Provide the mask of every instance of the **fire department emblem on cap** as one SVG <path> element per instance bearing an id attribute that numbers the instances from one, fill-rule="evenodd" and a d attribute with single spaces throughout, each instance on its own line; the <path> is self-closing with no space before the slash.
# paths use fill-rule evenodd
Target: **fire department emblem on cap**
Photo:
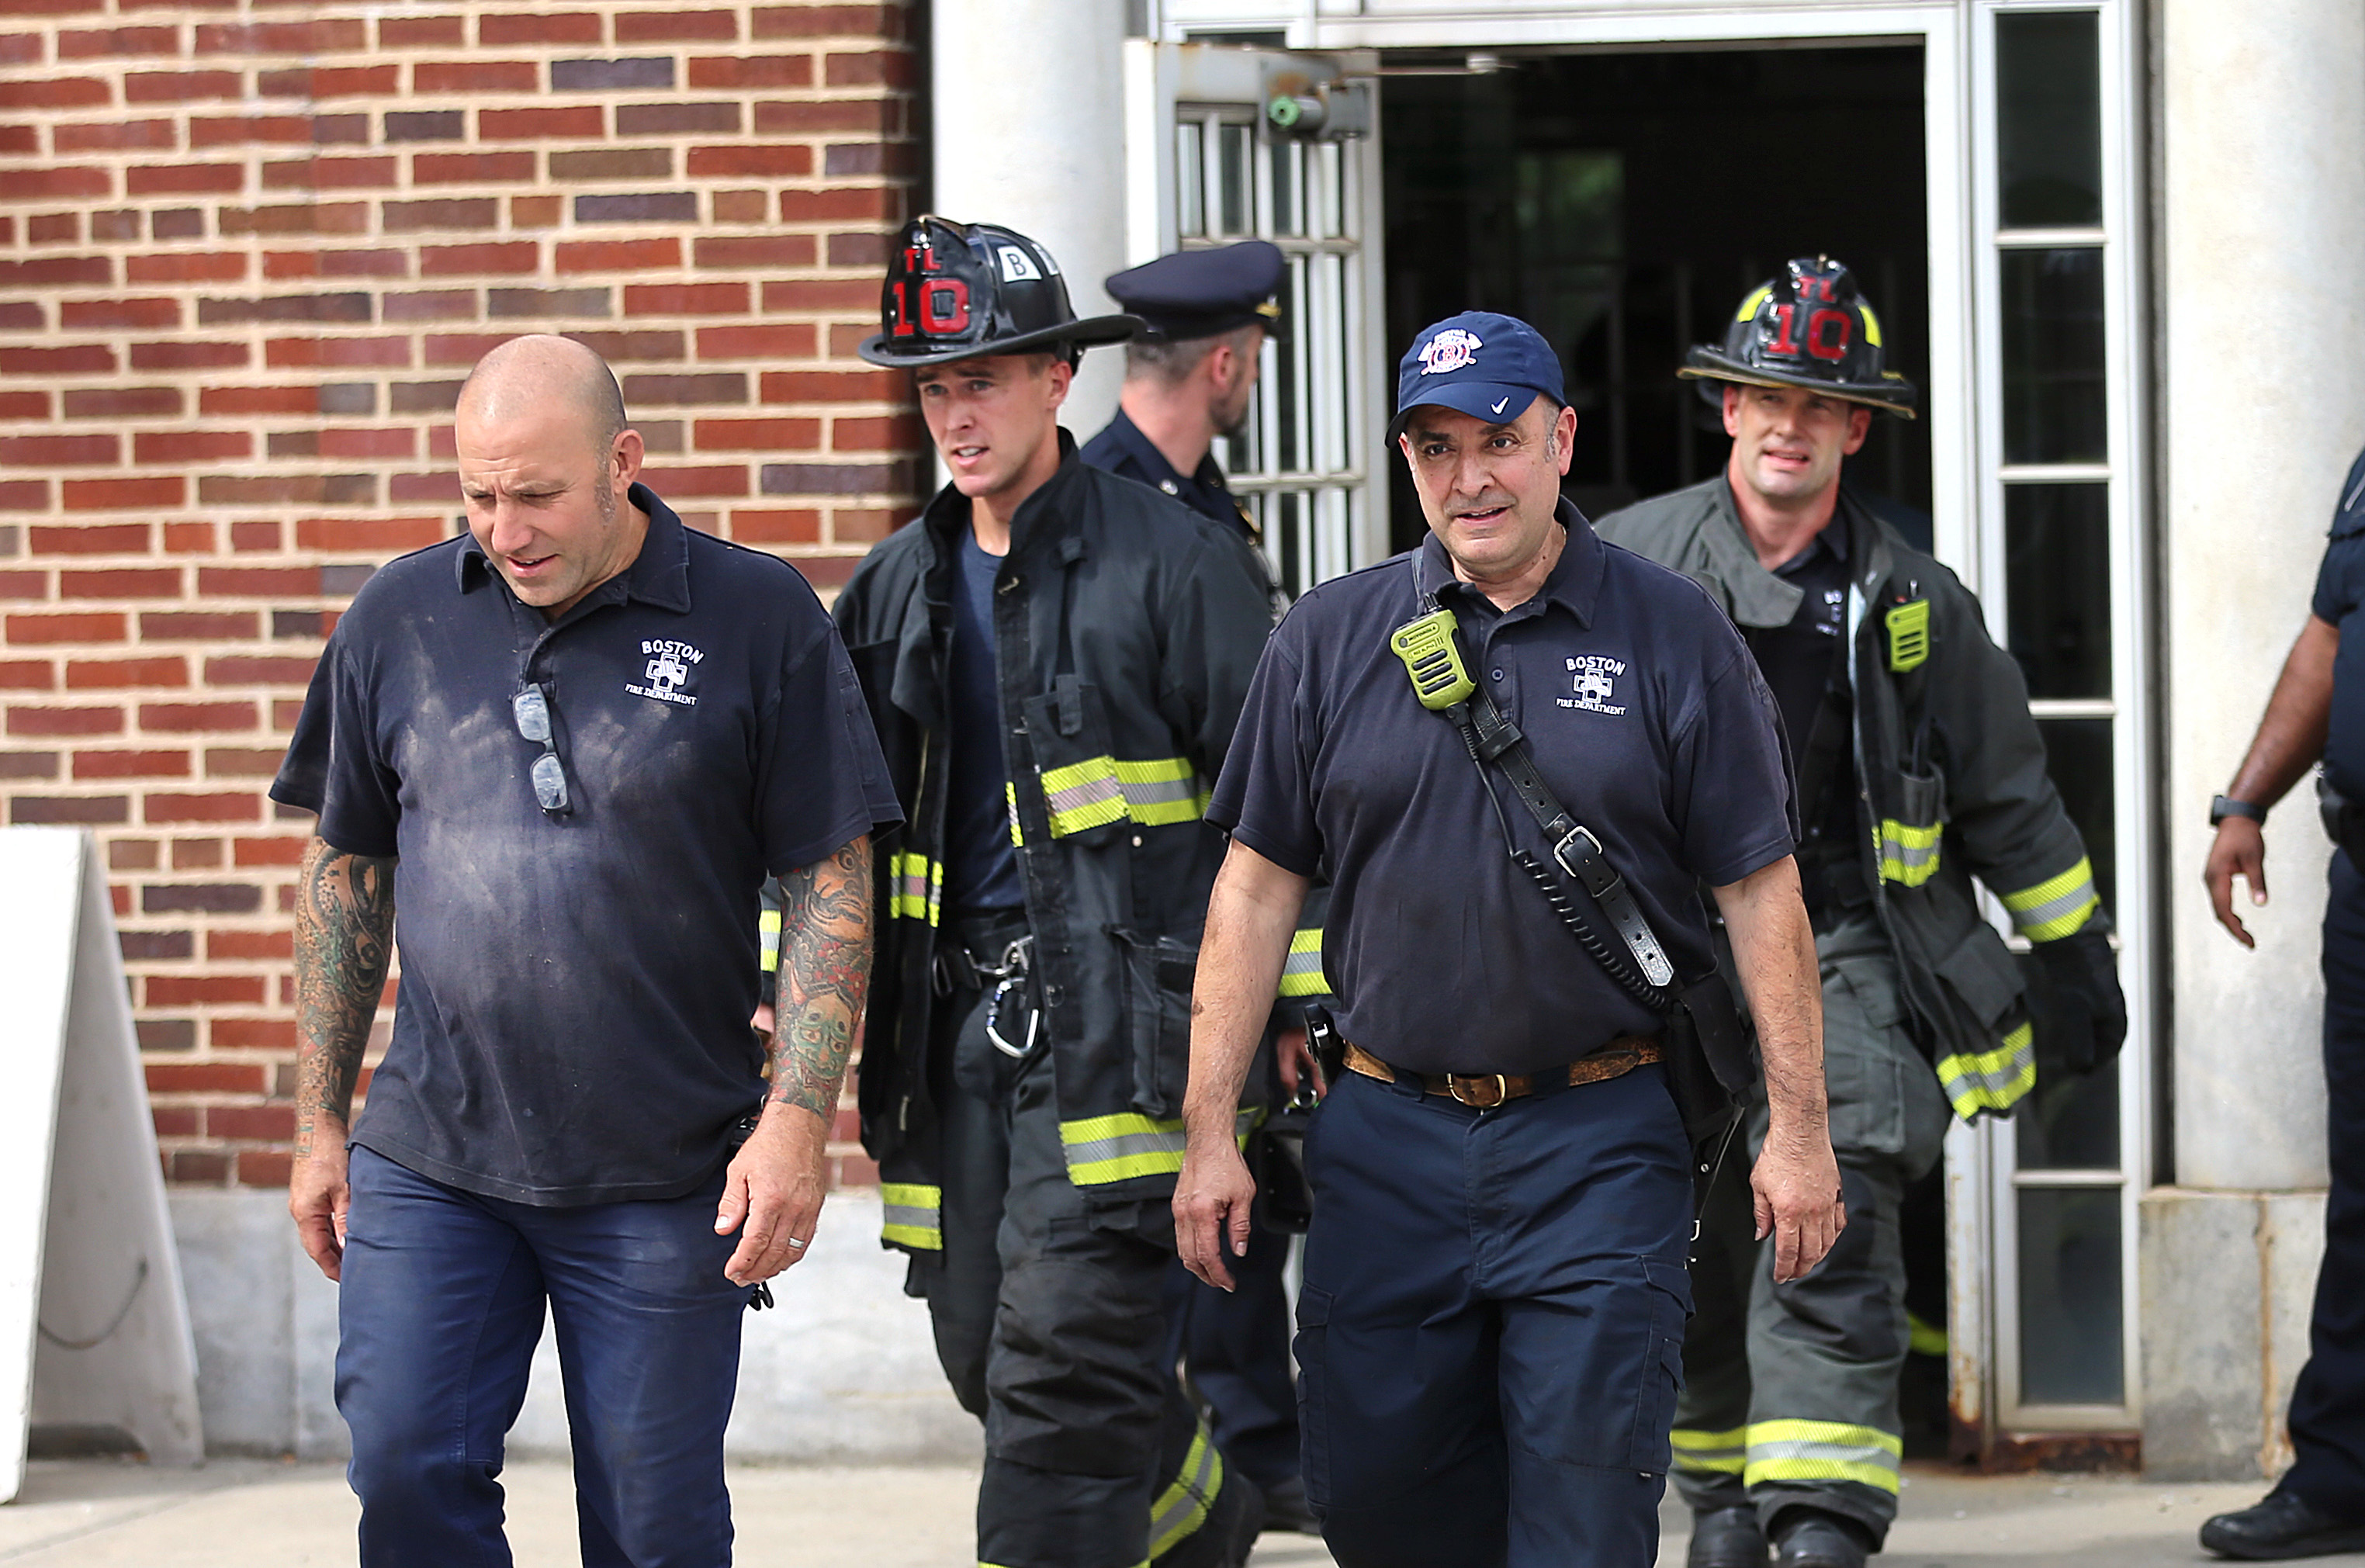
<path id="1" fill-rule="evenodd" d="M 1473 365 L 1475 361 L 1475 351 L 1483 346 L 1482 340 L 1465 329 L 1454 328 L 1440 331 L 1421 349 L 1418 356 L 1424 367 L 1421 374 L 1425 375 L 1446 374 Z"/>

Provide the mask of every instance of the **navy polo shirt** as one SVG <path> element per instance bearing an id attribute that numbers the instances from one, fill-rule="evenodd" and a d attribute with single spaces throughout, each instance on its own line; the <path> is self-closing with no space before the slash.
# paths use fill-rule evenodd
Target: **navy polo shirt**
<path id="1" fill-rule="evenodd" d="M 2365 454 L 2360 454 L 2345 481 L 2331 526 L 2329 542 L 2319 572 L 2312 605 L 2313 614 L 2335 626 L 2341 633 L 2334 667 L 2334 686 L 2325 760 L 2331 785 L 2348 801 L 2365 801 Z"/>
<path id="2" fill-rule="evenodd" d="M 399 558 L 375 574 L 340 621 L 319 664 L 272 798 L 319 813 L 319 834 L 342 852 L 398 858 L 396 884 L 401 979 L 393 1033 L 353 1140 L 422 1175 L 486 1196 L 551 1206 L 678 1196 L 701 1184 L 725 1157 L 728 1126 L 761 1103 L 763 1059 L 746 1022 L 757 998 L 758 892 L 765 877 L 808 866 L 901 817 L 849 660 L 813 590 L 785 562 L 689 531 L 660 499 L 636 485 L 630 497 L 650 520 L 635 562 L 553 623 L 518 599 L 468 535 Z M 510 699 L 528 679 L 544 686 L 574 810 L 554 819 L 538 807 L 528 772 L 544 749 L 517 733 Z"/>
<path id="3" fill-rule="evenodd" d="M 1333 889 L 1323 949 L 1344 1036 L 1393 1065 L 1422 1072 L 1524 1073 L 1572 1061 L 1622 1034 L 1656 1034 L 1664 1021 L 1626 993 L 1577 944 L 1509 855 L 1480 777 L 1452 722 L 1420 706 L 1387 633 L 1417 615 L 1429 590 L 1461 616 L 1473 673 L 1529 738 L 1541 772 L 1569 812 L 1597 836 L 1684 979 L 1704 975 L 1714 962 L 1699 884 L 1731 884 L 1793 852 L 1797 827 L 1773 700 L 1741 638 L 1702 588 L 1678 575 L 1601 540 L 1571 504 L 1561 503 L 1569 542 L 1541 591 L 1500 615 L 1483 614 L 1432 534 L 1417 552 L 1317 587 L 1298 600 L 1268 643 L 1206 816 L 1250 848 L 1301 876 L 1328 869 Z M 1492 780 L 1519 842 L 1548 857 L 1541 832 L 1498 774 Z"/>

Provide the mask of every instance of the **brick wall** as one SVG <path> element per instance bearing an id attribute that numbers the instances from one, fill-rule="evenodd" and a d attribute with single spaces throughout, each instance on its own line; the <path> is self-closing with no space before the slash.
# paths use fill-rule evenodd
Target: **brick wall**
<path id="1" fill-rule="evenodd" d="M 912 504 L 922 438 L 899 378 L 860 364 L 851 349 L 874 322 L 886 232 L 907 212 L 919 160 L 913 87 L 921 73 L 913 5 L 398 4 L 275 6 L 264 0 L 0 0 L 0 799 L 8 823 L 89 824 L 104 843 L 167 1171 L 180 1183 L 279 1185 L 294 1114 L 289 879 L 309 824 L 263 798 L 314 661 L 344 601 L 384 559 L 448 535 L 457 509 L 449 416 L 458 381 L 484 348 L 519 331 L 566 331 L 609 357 L 651 452 L 650 481 L 694 526 L 787 554 L 827 592 Z M 841 1176 L 869 1179 L 857 1150 L 840 1145 Z"/>

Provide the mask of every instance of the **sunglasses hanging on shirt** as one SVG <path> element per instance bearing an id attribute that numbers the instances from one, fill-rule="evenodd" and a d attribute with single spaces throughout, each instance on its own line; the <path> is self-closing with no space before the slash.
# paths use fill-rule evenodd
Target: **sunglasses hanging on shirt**
<path id="1" fill-rule="evenodd" d="M 539 683 L 522 686 L 512 697 L 512 713 L 517 731 L 523 739 L 542 745 L 543 753 L 531 767 L 530 778 L 537 802 L 544 813 L 554 818 L 571 814 L 572 806 L 566 772 L 555 742 L 546 691 Z"/>

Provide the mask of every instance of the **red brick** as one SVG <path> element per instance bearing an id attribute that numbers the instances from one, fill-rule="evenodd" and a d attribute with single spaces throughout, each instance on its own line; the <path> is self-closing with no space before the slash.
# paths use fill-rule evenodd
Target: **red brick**
<path id="1" fill-rule="evenodd" d="M 718 224 L 760 224 L 768 220 L 771 204 L 768 193 L 760 189 L 743 189 L 714 192 L 710 199 L 712 220 Z"/>
<path id="2" fill-rule="evenodd" d="M 510 225 L 514 231 L 554 228 L 561 222 L 564 207 L 563 199 L 556 196 L 518 196 L 510 197 Z"/>
<path id="3" fill-rule="evenodd" d="M 132 343 L 129 357 L 131 368 L 141 370 L 188 370 L 241 367 L 250 364 L 250 347 L 242 342 L 170 342 Z"/>
<path id="4" fill-rule="evenodd" d="M 319 431 L 319 455 L 324 458 L 410 459 L 416 455 L 417 432 L 409 427 L 355 429 L 331 427 Z"/>
<path id="5" fill-rule="evenodd" d="M 602 41 L 600 17 L 590 13 L 510 14 L 492 9 L 478 17 L 478 39 L 479 45 L 597 43 Z"/>
<path id="6" fill-rule="evenodd" d="M 383 249 L 353 251 L 264 252 L 264 276 L 272 278 L 316 276 L 409 276 L 409 254 L 401 250 Z"/>
<path id="7" fill-rule="evenodd" d="M 167 1179 L 184 1183 L 200 1181 L 220 1182 L 227 1170 L 227 1157 L 176 1149 L 164 1154 Z M 151 1120 L 158 1137 L 197 1136 L 198 1111 L 192 1107 L 151 1107 Z"/>
<path id="8" fill-rule="evenodd" d="M 264 70 L 258 74 L 257 91 L 260 97 L 283 96 L 314 99 L 352 96 L 380 98 L 394 97 L 399 93 L 399 68 L 392 63 L 363 67 Z"/>
<path id="9" fill-rule="evenodd" d="M 813 61 L 810 54 L 749 56 L 697 56 L 689 61 L 688 85 L 694 89 L 747 89 L 810 86 L 813 77 Z"/>
<path id="10" fill-rule="evenodd" d="M 758 135 L 799 135 L 826 132 L 854 133 L 876 137 L 892 136 L 901 129 L 900 106 L 897 99 L 882 98 L 834 98 L 762 102 L 755 106 L 754 128 Z"/>
<path id="11" fill-rule="evenodd" d="M 757 8 L 753 17 L 752 36 L 757 38 L 838 36 L 862 38 L 897 37 L 901 35 L 902 6 L 891 5 L 801 5 Z"/>
<path id="12" fill-rule="evenodd" d="M 783 190 L 780 194 L 779 217 L 782 222 L 831 222 L 882 220 L 902 205 L 899 193 L 880 187 L 835 187 L 818 190 Z"/>
<path id="13" fill-rule="evenodd" d="M 198 593 L 201 598 L 309 598 L 320 595 L 319 571 L 314 567 L 200 567 L 198 571 Z"/>
<path id="14" fill-rule="evenodd" d="M 286 960 L 293 957 L 292 931 L 265 931 L 212 930 L 207 935 L 207 958 L 210 960 Z"/>
<path id="15" fill-rule="evenodd" d="M 131 196 L 187 193 L 230 194 L 241 190 L 245 173 L 241 164 L 194 164 L 163 165 L 134 163 L 126 170 L 126 192 Z"/>
<path id="16" fill-rule="evenodd" d="M 185 480 L 178 476 L 125 479 L 63 481 L 62 485 L 63 510 L 115 510 L 177 508 L 185 504 Z"/>
<path id="17" fill-rule="evenodd" d="M 50 418 L 50 399 L 47 391 L 23 390 L 0 391 L 0 420 L 41 420 Z"/>
<path id="18" fill-rule="evenodd" d="M 198 55 L 316 54 L 359 52 L 368 48 L 367 24 L 360 18 L 329 18 L 290 22 L 232 24 L 199 24 L 194 30 L 194 52 Z"/>
<path id="19" fill-rule="evenodd" d="M 541 85 L 539 66 L 529 61 L 463 62 L 420 62 L 412 66 L 412 91 L 417 94 L 532 94 Z"/>
<path id="20" fill-rule="evenodd" d="M 696 240 L 692 248 L 696 265 L 702 269 L 759 270 L 776 268 L 800 268 L 813 266 L 818 251 L 811 235 L 712 236 Z"/>
<path id="21" fill-rule="evenodd" d="M 412 343 L 407 336 L 384 338 L 316 338 L 267 340 L 265 345 L 265 364 L 282 369 L 329 367 L 374 366 L 407 367 L 412 364 Z"/>
<path id="22" fill-rule="evenodd" d="M 121 612 L 84 612 L 54 614 L 12 614 L 6 617 L 6 641 L 18 645 L 101 643 L 119 643 L 126 640 L 128 622 Z"/>
<path id="23" fill-rule="evenodd" d="M 242 71 L 216 70 L 183 72 L 140 72 L 128 73 L 124 79 L 124 101 L 131 103 L 185 102 L 210 99 L 233 99 L 244 96 L 245 87 Z"/>
<path id="24" fill-rule="evenodd" d="M 241 431 L 144 431 L 134 434 L 135 461 L 141 465 L 157 465 L 185 462 L 200 462 L 230 458 L 242 458 L 252 455 L 253 442 L 252 433 Z"/>
<path id="25" fill-rule="evenodd" d="M 78 76 L 43 78 L 28 73 L 18 73 L 11 84 L 7 96 L 8 106 L 13 109 L 76 108 L 113 103 L 113 93 L 109 83 L 103 78 Z"/>
<path id="26" fill-rule="evenodd" d="M 267 163 L 262 169 L 262 184 L 267 188 L 339 189 L 391 187 L 397 185 L 397 160 L 391 156 L 321 158 Z"/>
<path id="27" fill-rule="evenodd" d="M 278 551 L 282 545 L 282 527 L 276 521 L 241 521 L 233 522 L 230 528 L 231 548 L 238 551 Z"/>
<path id="28" fill-rule="evenodd" d="M 747 470 L 743 464 L 691 467 L 667 467 L 654 465 L 644 471 L 651 487 L 670 500 L 678 498 L 741 498 L 750 494 Z"/>
<path id="29" fill-rule="evenodd" d="M 144 554 L 151 548 L 148 524 L 135 523 L 74 527 L 34 526 L 29 532 L 32 554 Z"/>
<path id="30" fill-rule="evenodd" d="M 465 19 L 459 16 L 432 17 L 384 18 L 378 22 L 378 45 L 383 50 L 462 46 L 466 42 Z"/>
<path id="31" fill-rule="evenodd" d="M 899 401 L 909 395 L 909 381 L 902 373 L 881 369 L 857 371 L 783 371 L 764 373 L 760 378 L 760 398 L 763 402 L 832 402 Z"/>
<path id="32" fill-rule="evenodd" d="M 183 751 L 81 751 L 73 755 L 73 776 L 77 779 L 186 777 L 189 772 L 189 756 Z"/>
<path id="33" fill-rule="evenodd" d="M 43 479 L 0 481 L 0 511 L 49 511 L 48 481 Z"/>
<path id="34" fill-rule="evenodd" d="M 157 1008 L 238 1002 L 260 1003 L 266 1000 L 268 987 L 264 977 L 247 975 L 149 975 L 144 981 L 146 1007 Z M 157 797 L 150 797 L 151 806 Z"/>
<path id="35" fill-rule="evenodd" d="M 146 54 L 172 56 L 180 53 L 178 28 L 154 26 L 62 31 L 56 37 L 57 56 L 61 60 Z"/>
<path id="36" fill-rule="evenodd" d="M 277 1191 L 286 1189 L 291 1181 L 293 1167 L 292 1157 L 289 1153 L 247 1149 L 239 1151 L 236 1162 L 236 1180 L 239 1186 Z"/>
<path id="37" fill-rule="evenodd" d="M 252 792 L 187 794 L 149 793 L 143 801 L 144 820 L 151 824 L 190 822 L 252 822 L 261 816 L 261 796 Z M 243 997 L 226 996 L 210 999 L 225 1001 L 248 1000 Z M 260 993 L 252 1000 L 262 1001 Z"/>
<path id="38" fill-rule="evenodd" d="M 184 688 L 189 684 L 186 660 L 177 655 L 160 655 L 135 659 L 69 661 L 65 670 L 65 687 L 70 690 Z"/>
<path id="39" fill-rule="evenodd" d="M 295 530 L 297 549 L 353 552 L 373 551 L 405 552 L 440 542 L 445 535 L 445 525 L 440 518 L 353 519 L 318 518 L 299 520 Z"/>
<path id="40" fill-rule="evenodd" d="M 915 84 L 917 73 L 914 55 L 903 50 L 832 52 L 825 59 L 824 79 L 828 86 L 869 85 L 880 84 L 909 89 Z"/>
<path id="41" fill-rule="evenodd" d="M 759 143 L 747 145 L 691 147 L 687 153 L 686 171 L 692 179 L 802 177 L 813 173 L 812 148 L 799 143 Z"/>
<path id="42" fill-rule="evenodd" d="M 259 633 L 258 619 L 254 611 L 151 611 L 140 614 L 140 633 L 142 643 L 173 640 L 234 641 L 253 639 Z"/>
<path id="43" fill-rule="evenodd" d="M 417 185 L 456 184 L 527 183 L 536 178 L 535 153 L 529 151 L 468 153 L 418 153 L 411 155 L 412 185 Z"/>
<path id="44" fill-rule="evenodd" d="M 207 1061 L 187 1063 L 152 1062 L 144 1065 L 147 1087 L 151 1093 L 235 1093 L 259 1095 L 266 1092 L 269 1086 L 267 1069 L 262 1064 Z"/>
<path id="45" fill-rule="evenodd" d="M 810 451 L 818 448 L 822 425 L 818 419 L 755 419 L 751 420 L 701 420 L 693 425 L 695 445 L 701 452 L 743 452 Z"/>
<path id="46" fill-rule="evenodd" d="M 48 573 L 41 570 L 0 570 L 0 600 L 29 601 L 47 598 Z"/>
<path id="47" fill-rule="evenodd" d="M 164 548 L 168 554 L 212 554 L 216 547 L 212 522 L 180 522 L 169 521 L 163 524 Z"/>
<path id="48" fill-rule="evenodd" d="M 735 41 L 739 35 L 735 10 L 687 11 L 620 13 L 615 18 L 615 40 L 618 44 L 674 41 Z"/>
<path id="49" fill-rule="evenodd" d="M 126 121 L 59 124 L 52 129 L 52 151 L 61 155 L 94 151 L 139 149 L 177 149 L 180 143 L 178 126 L 173 119 L 141 119 Z"/>
<path id="50" fill-rule="evenodd" d="M 536 241 L 423 247 L 420 252 L 420 276 L 530 274 L 538 269 L 540 247 Z"/>
<path id="51" fill-rule="evenodd" d="M 258 684 L 303 685 L 309 681 L 317 659 L 308 656 L 223 655 L 206 660 L 205 676 L 207 685 L 216 688 Z"/>
<path id="52" fill-rule="evenodd" d="M 0 689 L 22 691 L 53 689 L 56 684 L 54 673 L 49 661 L 43 660 L 26 661 L 0 661 Z"/>
<path id="53" fill-rule="evenodd" d="M 248 275 L 251 263 L 247 255 L 238 252 L 164 252 L 126 256 L 126 280 L 130 283 L 161 284 L 240 281 Z"/>
<path id="54" fill-rule="evenodd" d="M 292 1139 L 295 1129 L 295 1110 L 290 1104 L 246 1106 L 215 1104 L 204 1109 L 207 1133 L 211 1137 L 281 1141 Z M 242 1170 L 241 1181 L 247 1184 L 258 1184 L 248 1181 Z M 248 1151 L 241 1151 L 241 1166 Z"/>
<path id="55" fill-rule="evenodd" d="M 107 258 L 97 256 L 47 257 L 26 261 L 0 262 L 0 286 L 26 287 L 63 285 L 106 285 L 112 282 L 113 269 Z"/>
<path id="56" fill-rule="evenodd" d="M 477 110 L 477 136 L 485 140 L 598 138 L 605 133 L 605 110 L 597 105 L 481 110 Z"/>
<path id="57" fill-rule="evenodd" d="M 843 588 L 850 578 L 854 569 L 862 557 L 851 554 L 836 555 L 812 555 L 799 554 L 793 564 L 809 583 L 817 589 Z"/>
<path id="58" fill-rule="evenodd" d="M 119 708 L 110 707 L 57 708 L 11 707 L 7 714 L 7 732 L 13 735 L 62 738 L 121 734 L 125 715 Z"/>
<path id="59" fill-rule="evenodd" d="M 36 466 L 111 465 L 118 461 L 119 441 L 111 434 L 0 437 L 0 466 Z"/>
<path id="60" fill-rule="evenodd" d="M 820 542 L 820 513 L 811 510 L 735 510 L 731 513 L 730 537 L 742 543 L 815 544 Z"/>
<path id="61" fill-rule="evenodd" d="M 316 140 L 313 118 L 303 115 L 279 115 L 275 116 L 192 117 L 188 124 L 191 149 L 252 143 L 278 143 L 308 144 Z"/>
<path id="62" fill-rule="evenodd" d="M 67 570 L 60 572 L 59 595 L 61 599 L 106 599 L 178 598 L 183 591 L 183 575 L 178 568 L 137 567 L 99 570 Z"/>
<path id="63" fill-rule="evenodd" d="M 216 1048 L 279 1050 L 295 1048 L 297 1043 L 295 1025 L 293 1019 L 273 1019 L 218 1017 L 210 1021 L 209 1042 Z"/>
<path id="64" fill-rule="evenodd" d="M 256 415 L 310 415 L 318 412 L 319 388 L 313 386 L 227 386 L 201 388 L 199 401 L 201 414 L 209 416 Z"/>
<path id="65" fill-rule="evenodd" d="M 259 719 L 255 704 L 248 701 L 219 701 L 191 704 L 148 704 L 139 709 L 139 722 L 141 730 L 163 733 L 185 733 L 253 730 Z"/>
<path id="66" fill-rule="evenodd" d="M 166 297 L 126 299 L 64 301 L 61 308 L 61 326 L 75 330 L 174 330 L 182 324 L 181 302 Z"/>
<path id="67" fill-rule="evenodd" d="M 456 475 L 449 468 L 425 473 L 397 473 L 388 477 L 388 500 L 397 503 L 416 503 L 432 502 L 458 504 L 461 497 Z"/>
<path id="68" fill-rule="evenodd" d="M 368 207 L 365 203 L 297 204 L 245 208 L 224 207 L 218 211 L 219 230 L 225 236 L 236 234 L 359 233 L 368 230 Z"/>
<path id="69" fill-rule="evenodd" d="M 43 197 L 68 199 L 106 198 L 114 195 L 116 187 L 112 171 L 83 164 L 43 168 L 15 167 L 9 173 L 11 196 L 17 200 Z"/>
<path id="70" fill-rule="evenodd" d="M 628 286 L 623 292 L 626 316 L 660 315 L 727 315 L 746 313 L 750 306 L 750 290 L 745 282 L 688 285 L 652 285 Z"/>
<path id="71" fill-rule="evenodd" d="M 555 247 L 554 268 L 559 274 L 671 268 L 680 265 L 680 241 L 676 237 L 623 241 L 558 242 Z"/>
<path id="72" fill-rule="evenodd" d="M 240 867 L 292 866 L 299 863 L 307 845 L 306 839 L 297 835 L 264 838 L 238 838 L 233 841 L 233 860 Z"/>
<path id="73" fill-rule="evenodd" d="M 923 422 L 914 415 L 901 415 L 890 417 L 838 417 L 831 421 L 830 449 L 840 453 L 909 452 L 925 447 L 929 441 Z"/>

